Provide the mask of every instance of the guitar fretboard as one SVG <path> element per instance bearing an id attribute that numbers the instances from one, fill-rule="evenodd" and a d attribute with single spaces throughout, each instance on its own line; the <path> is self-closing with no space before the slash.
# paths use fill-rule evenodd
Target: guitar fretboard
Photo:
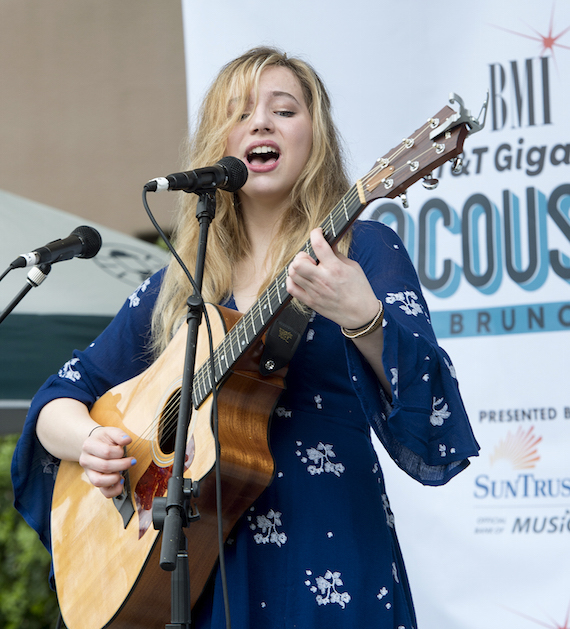
<path id="1" fill-rule="evenodd" d="M 266 330 L 275 318 L 291 299 L 286 289 L 287 267 L 285 267 L 266 289 L 262 295 L 232 328 L 214 351 L 213 362 L 213 374 L 210 368 L 210 360 L 206 361 L 196 372 L 193 389 L 193 401 L 195 408 L 199 407 L 214 388 L 222 382 L 239 359 Z M 327 240 L 331 246 L 337 243 L 365 207 L 358 193 L 357 183 L 340 200 L 320 226 Z M 309 239 L 301 249 L 314 259 L 317 259 Z"/>

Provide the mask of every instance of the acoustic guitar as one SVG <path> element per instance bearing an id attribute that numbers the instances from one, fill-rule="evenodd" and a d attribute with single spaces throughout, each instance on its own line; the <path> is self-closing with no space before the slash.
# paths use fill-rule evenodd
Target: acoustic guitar
<path id="1" fill-rule="evenodd" d="M 172 428 L 177 422 L 187 328 L 183 325 L 161 357 L 144 373 L 111 389 L 94 404 L 90 415 L 101 425 L 119 427 L 133 439 L 125 454 L 136 457 L 137 463 L 125 476 L 125 492 L 116 499 L 107 499 L 91 484 L 79 463 L 62 461 L 56 478 L 51 517 L 53 558 L 58 599 L 67 629 L 99 629 L 109 626 L 118 629 L 161 629 L 170 619 L 170 574 L 159 567 L 159 532 L 153 528 L 151 513 L 153 498 L 164 496 L 173 460 Z M 214 339 L 213 373 L 210 368 L 208 339 L 202 324 L 198 341 L 197 368 L 193 388 L 193 411 L 188 434 L 185 477 L 199 484 L 200 491 L 194 505 L 201 516 L 184 531 L 188 541 L 192 604 L 198 599 L 218 561 L 217 522 L 214 483 L 215 447 L 211 417 L 213 386 L 219 390 L 219 432 L 223 501 L 223 534 L 225 540 L 238 520 L 271 481 L 275 467 L 268 444 L 269 417 L 284 385 L 283 373 L 262 377 L 258 369 L 263 336 L 270 324 L 291 299 L 285 288 L 286 267 L 244 315 L 221 307 L 207 305 Z M 445 162 L 461 154 L 465 137 L 483 126 L 466 111 L 460 99 L 452 94 L 451 102 L 460 103 L 459 113 L 447 105 L 417 131 L 375 164 L 369 173 L 350 188 L 321 225 L 328 241 L 335 245 L 371 200 L 402 196 L 409 185 L 424 177 L 433 183 L 430 173 Z M 309 240 L 303 249 L 315 258 Z"/>

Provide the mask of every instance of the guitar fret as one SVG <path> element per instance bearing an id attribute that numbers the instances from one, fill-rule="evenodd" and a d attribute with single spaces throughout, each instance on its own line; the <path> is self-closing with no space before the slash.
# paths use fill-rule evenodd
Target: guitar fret
<path id="1" fill-rule="evenodd" d="M 255 315 L 252 309 L 252 317 L 254 317 L 255 325 L 255 334 L 257 335 L 262 329 L 264 325 L 264 322 L 260 315 L 259 311 L 259 307 L 257 310 L 256 308 Z"/>
<path id="2" fill-rule="evenodd" d="M 203 400 L 205 397 L 204 384 L 203 379 L 198 385 L 198 390 L 200 394 L 200 400 Z"/>
<path id="3" fill-rule="evenodd" d="M 244 336 L 245 334 L 245 339 L 248 344 L 255 335 L 255 327 L 251 318 L 251 312 L 248 310 L 244 316 L 243 328 Z"/>
<path id="4" fill-rule="evenodd" d="M 248 319 L 244 323 L 244 331 L 247 343 L 249 344 L 252 339 L 255 338 L 256 333 L 255 328 L 254 322 L 251 311 L 247 311 L 249 312 L 243 317 Z"/>
<path id="5" fill-rule="evenodd" d="M 238 333 L 238 339 L 239 343 L 240 351 L 245 347 L 246 343 L 248 343 L 247 335 L 247 331 L 245 328 L 245 322 L 242 318 L 237 325 Z"/>
<path id="6" fill-rule="evenodd" d="M 271 298 L 269 293 L 269 289 L 266 289 L 267 300 L 268 302 L 267 304 L 269 308 L 271 316 L 273 316 L 274 312 L 272 308 L 271 302 Z"/>
<path id="7" fill-rule="evenodd" d="M 255 337 L 257 334 L 256 322 L 254 313 L 253 308 L 250 312 L 250 317 L 251 325 L 253 333 L 253 337 Z"/>
<path id="8" fill-rule="evenodd" d="M 248 332 L 247 327 L 247 321 L 244 321 L 245 317 L 245 315 L 240 322 L 241 323 L 243 322 L 242 326 L 245 339 L 245 340 L 240 341 L 243 346 L 245 343 L 249 344 L 249 340 L 247 332 Z"/>
<path id="9" fill-rule="evenodd" d="M 228 335 L 229 342 L 231 354 L 232 354 L 232 362 L 235 362 L 236 358 L 235 357 L 233 344 L 231 335 Z"/>
<path id="10" fill-rule="evenodd" d="M 222 368 L 221 361 L 221 357 L 218 352 L 215 352 L 214 357 L 214 380 L 216 384 L 219 383 L 224 373 Z"/>
<path id="11" fill-rule="evenodd" d="M 331 230 L 336 240 L 337 234 L 335 228 L 334 221 L 332 220 L 330 221 L 331 225 Z"/>
<path id="12" fill-rule="evenodd" d="M 342 232 L 343 227 L 344 225 L 344 221 L 338 221 L 338 224 L 336 219 L 341 217 L 332 216 L 331 218 L 332 230 L 335 237 L 335 241 L 339 239 L 337 235 Z"/>
<path id="13" fill-rule="evenodd" d="M 204 398 L 207 396 L 209 388 L 208 385 L 206 378 L 207 377 L 206 373 L 204 373 L 204 377 L 202 381 L 202 387 Z"/>
<path id="14" fill-rule="evenodd" d="M 235 360 L 236 355 L 234 353 L 237 349 L 239 357 L 239 322 L 232 327 L 231 334 L 230 338 L 233 358 Z"/>
<path id="15" fill-rule="evenodd" d="M 257 302 L 258 304 L 258 306 L 259 314 L 262 325 L 265 325 L 265 321 L 263 317 L 263 312 L 261 306 L 261 299 Z"/>
<path id="16" fill-rule="evenodd" d="M 349 217 L 347 208 L 346 204 L 346 200 L 344 196 L 343 199 L 342 199 L 344 212 L 347 222 L 349 221 Z"/>

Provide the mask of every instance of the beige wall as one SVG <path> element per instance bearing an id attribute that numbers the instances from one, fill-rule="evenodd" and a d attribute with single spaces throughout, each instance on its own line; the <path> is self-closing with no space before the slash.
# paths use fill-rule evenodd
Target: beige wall
<path id="1" fill-rule="evenodd" d="M 141 204 L 142 187 L 148 179 L 179 170 L 181 144 L 187 125 L 181 4 L 178 0 L 0 0 L 0 188 L 69 212 L 134 235 L 153 230 Z M 175 196 L 165 193 L 148 196 L 162 226 L 168 227 Z"/>

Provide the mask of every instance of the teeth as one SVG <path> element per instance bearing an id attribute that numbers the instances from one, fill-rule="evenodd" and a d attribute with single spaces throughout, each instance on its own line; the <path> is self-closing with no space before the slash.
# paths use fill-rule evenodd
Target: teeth
<path id="1" fill-rule="evenodd" d="M 254 154 L 265 154 L 270 152 L 274 153 L 278 153 L 277 152 L 273 147 L 265 146 L 259 146 L 252 149 L 251 153 Z"/>

